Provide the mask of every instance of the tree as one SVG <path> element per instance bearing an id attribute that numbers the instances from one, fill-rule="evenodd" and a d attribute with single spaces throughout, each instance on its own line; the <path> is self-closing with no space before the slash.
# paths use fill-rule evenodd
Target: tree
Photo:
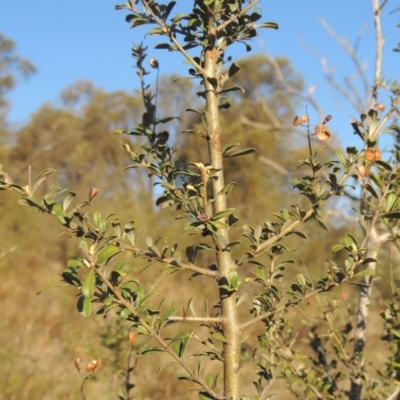
<path id="1" fill-rule="evenodd" d="M 34 66 L 28 61 L 15 54 L 15 43 L 0 33 L 0 123 L 3 124 L 5 115 L 8 107 L 8 103 L 5 98 L 6 93 L 16 85 L 18 74 L 22 74 L 24 76 L 28 76 L 36 71 L 35 70 Z"/>
<path id="2" fill-rule="evenodd" d="M 175 117 L 161 115 L 157 106 L 157 91 L 153 94 L 146 84 L 145 49 L 142 45 L 134 46 L 133 53 L 141 83 L 144 114 L 133 129 L 121 129 L 116 132 L 141 139 L 123 144 L 131 159 L 130 169 L 144 169 L 155 186 L 156 204 L 162 208 L 174 207 L 179 211 L 178 220 L 187 219 L 182 232 L 191 235 L 192 244 L 186 247 L 183 254 L 177 249 L 183 239 L 171 245 L 167 238 L 158 238 L 154 228 L 143 243 L 133 220 L 122 224 L 116 216 L 104 217 L 99 212 L 89 213 L 83 210 L 93 204 L 99 193 L 97 188 L 91 186 L 86 200 L 74 203 L 75 192 L 51 188 L 40 201 L 34 194 L 53 170 L 44 170 L 33 183 L 18 185 L 3 171 L 0 176 L 0 189 L 13 190 L 20 194 L 22 203 L 54 216 L 69 234 L 80 239 L 79 246 L 83 256 L 71 259 L 62 275 L 64 283 L 75 288 L 78 295 L 78 308 L 84 317 L 89 317 L 97 303 L 96 312 L 103 315 L 114 312 L 131 327 L 130 340 L 139 342 L 137 356 L 165 353 L 173 360 L 162 367 L 176 367 L 185 373 L 178 378 L 195 383 L 200 399 L 264 399 L 271 396 L 271 387 L 277 379 L 285 377 L 295 392 L 305 381 L 304 393 L 307 397 L 334 398 L 344 392 L 339 385 L 342 376 L 329 374 L 332 368 L 323 352 L 319 361 L 325 374 L 322 378 L 299 364 L 299 353 L 294 347 L 296 334 L 289 326 L 288 310 L 321 294 L 328 294 L 345 283 L 365 284 L 359 280 L 374 274 L 375 261 L 368 244 L 379 224 L 395 227 L 399 218 L 398 207 L 396 162 L 383 162 L 377 139 L 397 110 L 400 94 L 395 86 L 391 88 L 393 96 L 390 110 L 379 120 L 377 111 L 372 108 L 351 125 L 364 144 L 362 149 L 349 148 L 344 152 L 338 151 L 334 160 L 325 158 L 312 139 L 330 140 L 329 114 L 315 125 L 313 132 L 307 114 L 295 118 L 293 125 L 306 131 L 308 155 L 300 162 L 304 176 L 295 177 L 293 184 L 302 199 L 279 211 L 260 225 L 243 227 L 244 244 L 240 244 L 234 228 L 238 221 L 234 208 L 227 205 L 228 196 L 235 203 L 233 182 L 225 182 L 227 166 L 223 159 L 250 155 L 254 149 L 240 149 L 233 143 L 221 144 L 225 133 L 222 116 L 232 103 L 227 97 L 243 90 L 238 86 L 230 86 L 230 79 L 241 69 L 225 55 L 226 49 L 239 41 L 250 49 L 248 42 L 262 28 L 278 28 L 274 22 L 258 22 L 261 16 L 256 6 L 259 1 L 195 0 L 192 12 L 170 16 L 176 3 L 162 4 L 152 1 L 142 1 L 143 12 L 136 8 L 138 1 L 131 1 L 116 8 L 129 10 L 127 18 L 133 28 L 145 25 L 154 25 L 149 34 L 164 37 L 170 42 L 158 44 L 157 48 L 182 54 L 190 64 L 189 74 L 199 79 L 202 87 L 197 94 L 206 101 L 204 110 L 190 109 L 203 123 L 190 129 L 202 139 L 201 146 L 207 149 L 199 159 L 177 160 L 164 125 Z M 373 196 L 362 204 L 368 204 L 368 211 L 360 215 L 363 238 L 359 242 L 353 234 L 347 234 L 340 243 L 333 243 L 333 251 L 343 253 L 344 263 L 331 262 L 327 271 L 315 278 L 306 270 L 292 279 L 285 269 L 293 263 L 286 244 L 291 235 L 306 239 L 302 226 L 312 221 L 325 228 L 324 206 L 330 198 L 345 194 L 348 179 L 353 176 L 360 180 L 363 190 Z M 175 305 L 173 300 L 157 302 L 139 279 L 135 265 L 136 259 L 144 259 L 150 264 L 164 265 L 170 275 L 191 273 L 188 285 L 195 287 L 194 278 L 208 280 L 214 290 L 211 307 L 201 293 L 188 299 L 185 305 Z M 337 340 L 338 354 L 348 367 L 352 388 L 368 383 L 363 373 L 362 350 L 357 350 L 354 358 L 348 359 L 342 343 L 348 336 L 344 335 Z M 204 265 L 198 262 L 200 253 L 209 251 L 214 262 Z M 247 394 L 250 390 L 241 377 L 254 381 L 255 393 Z M 376 94 L 380 86 L 374 82 L 372 107 L 376 106 Z M 324 314 L 326 322 L 331 322 L 332 305 Z M 204 301 L 204 311 L 198 317 L 199 297 Z M 135 262 L 121 261 L 122 254 L 133 256 Z M 101 363 L 97 359 L 89 365 L 93 373 Z M 159 69 L 158 60 L 150 59 L 150 67 Z M 81 370 L 80 360 L 75 365 Z M 195 57 L 192 49 L 198 50 Z"/>

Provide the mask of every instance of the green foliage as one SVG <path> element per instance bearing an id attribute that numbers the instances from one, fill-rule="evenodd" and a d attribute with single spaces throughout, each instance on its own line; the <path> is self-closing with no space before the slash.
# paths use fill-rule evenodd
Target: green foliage
<path id="1" fill-rule="evenodd" d="M 69 143 L 73 157 L 67 161 L 55 152 L 49 152 L 58 166 L 78 165 L 59 177 L 59 183 L 78 184 L 88 191 L 87 198 L 79 201 L 77 192 L 48 185 L 56 170 L 44 169 L 32 183 L 30 169 L 28 184 L 16 184 L 0 166 L 0 190 L 17 192 L 20 203 L 52 216 L 75 241 L 79 253 L 70 258 L 60 277 L 64 286 L 71 286 L 79 313 L 86 319 L 94 314 L 119 321 L 114 324 L 126 332 L 135 349 L 127 351 L 125 391 L 118 394 L 121 399 L 130 399 L 132 362 L 156 354 L 162 361 L 159 372 L 172 368 L 180 381 L 194 383 L 199 399 L 265 399 L 273 396 L 275 383 L 282 378 L 291 392 L 299 398 L 320 398 L 333 399 L 363 388 L 372 399 L 390 391 L 388 380 L 396 376 L 398 360 L 398 327 L 395 301 L 387 301 L 384 320 L 392 355 L 381 386 L 370 378 L 364 360 L 365 332 L 358 333 L 353 310 L 344 304 L 344 295 L 337 298 L 337 288 L 357 286 L 364 297 L 369 299 L 378 260 L 370 242 L 383 230 L 388 240 L 397 246 L 399 182 L 397 172 L 398 153 L 384 162 L 377 141 L 398 108 L 399 92 L 394 88 L 391 108 L 381 120 L 373 107 L 351 124 L 361 143 L 361 149 L 349 148 L 345 151 L 327 152 L 315 140 L 330 140 L 329 115 L 312 132 L 308 117 L 294 120 L 306 137 L 291 185 L 297 194 L 273 203 L 273 193 L 283 193 L 278 181 L 269 175 L 263 182 L 261 168 L 254 168 L 254 149 L 282 154 L 296 153 L 294 146 L 290 147 L 291 127 L 286 138 L 274 134 L 265 144 L 259 139 L 266 135 L 253 121 L 265 105 L 269 111 L 261 124 L 269 124 L 269 133 L 283 129 L 292 112 L 291 98 L 282 90 L 276 90 L 272 64 L 263 69 L 263 58 L 256 59 L 255 74 L 249 74 L 250 62 L 235 63 L 224 53 L 230 46 L 240 42 L 250 51 L 249 40 L 256 36 L 259 28 L 277 28 L 276 23 L 262 22 L 255 2 L 240 0 L 197 0 L 191 13 L 172 14 L 177 3 L 161 4 L 154 1 L 142 1 L 142 12 L 136 8 L 138 1 L 119 5 L 116 9 L 128 9 L 127 21 L 132 28 L 150 25 L 149 35 L 161 36 L 166 40 L 155 47 L 182 54 L 190 66 L 189 75 L 198 79 L 202 87 L 196 94 L 204 100 L 204 106 L 187 107 L 194 116 L 187 140 L 175 146 L 168 124 L 178 122 L 174 115 L 162 115 L 163 108 L 157 104 L 159 62 L 152 58 L 149 65 L 158 71 L 154 94 L 146 81 L 146 46 L 134 45 L 132 52 L 140 82 L 143 113 L 131 116 L 130 111 L 140 98 L 118 93 L 109 95 L 81 83 L 65 92 L 64 101 L 71 107 L 88 94 L 89 99 L 80 118 L 72 111 L 43 108 L 21 132 L 13 157 L 19 160 L 60 134 L 59 123 L 66 131 L 78 129 L 83 135 Z M 332 227 L 327 214 L 327 204 L 348 194 L 352 177 L 362 193 L 358 231 L 347 232 L 341 240 L 327 234 Z M 319 238 L 328 238 L 333 254 L 325 267 L 312 272 L 290 246 L 301 249 L 317 228 Z M 254 129 L 244 132 L 231 123 L 240 108 L 231 101 L 265 77 L 267 82 L 259 89 L 272 95 L 267 103 L 249 104 L 255 95 L 250 89 L 244 92 L 244 103 Z M 125 212 L 89 211 L 101 195 L 137 205 L 140 224 Z M 318 300 L 320 320 L 290 318 L 289 313 L 311 303 L 312 299 Z M 158 274 L 163 279 L 180 277 L 172 287 L 175 292 L 159 300 L 153 281 L 158 281 Z M 255 198 L 256 188 L 263 189 L 255 213 L 244 212 L 236 187 L 243 184 L 245 204 Z M 127 164 L 104 138 L 111 128 L 118 136 L 130 160 Z M 293 87 L 301 88 L 301 80 L 293 73 L 287 60 L 281 59 L 276 63 L 292 80 Z M 251 218 L 265 212 L 262 203 L 278 210 L 260 224 L 252 225 Z M 163 220 L 161 211 L 154 211 L 152 198 L 157 206 L 170 212 L 181 232 L 179 236 L 172 233 L 172 218 Z M 296 324 L 304 325 L 307 333 L 304 342 L 313 352 L 310 359 L 300 344 Z M 130 178 L 135 178 L 136 188 L 130 188 L 127 179 L 114 180 L 117 169 L 124 169 Z M 182 281 L 189 287 L 190 299 L 176 299 L 176 292 Z M 119 349 L 121 337 L 101 335 L 106 346 Z M 96 357 L 91 363 L 90 377 L 102 363 Z M 89 178 L 85 171 L 86 164 L 97 169 Z M 306 261 L 314 267 L 318 264 L 310 255 Z M 243 384 L 244 379 L 254 383 L 253 390 Z M 96 150 L 91 145 L 95 134 L 99 144 Z M 159 233 L 163 222 L 170 234 Z M 145 222 L 149 229 L 145 236 L 141 227 Z M 147 281 L 140 272 L 151 271 Z M 241 216 L 246 222 L 239 234 Z M 87 380 L 87 375 L 82 381 L 81 395 Z M 350 381 L 352 390 L 342 389 Z M 202 278 L 203 289 L 195 282 Z M 201 301 L 204 310 L 196 310 Z M 80 149 L 88 146 L 82 157 Z M 389 129 L 399 133 L 398 126 Z"/>

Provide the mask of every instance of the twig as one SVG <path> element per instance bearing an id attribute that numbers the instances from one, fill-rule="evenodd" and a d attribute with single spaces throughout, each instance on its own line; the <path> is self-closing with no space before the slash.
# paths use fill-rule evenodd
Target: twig
<path id="1" fill-rule="evenodd" d="M 358 37 L 356 41 L 356 45 L 354 47 L 350 45 L 346 38 L 341 38 L 329 25 L 325 19 L 321 18 L 319 20 L 321 24 L 326 31 L 333 39 L 337 41 L 346 52 L 349 56 L 355 66 L 359 76 L 361 79 L 364 87 L 365 95 L 366 99 L 368 99 L 370 90 L 370 86 L 364 69 L 361 64 L 356 53 L 356 50 L 361 39 L 361 38 L 365 32 L 365 27 L 362 28 Z M 356 96 L 361 100 L 361 96 L 356 89 Z"/>
<path id="2" fill-rule="evenodd" d="M 135 307 L 128 301 L 124 298 L 119 288 L 114 287 L 108 279 L 105 274 L 100 268 L 96 268 L 95 271 L 112 293 L 113 293 L 120 303 L 122 305 L 130 311 L 142 327 L 147 330 L 152 337 L 156 340 L 166 353 L 168 353 L 182 368 L 188 372 L 192 379 L 205 389 L 209 394 L 219 400 L 224 400 L 224 398 L 217 394 L 214 390 L 210 388 L 207 384 L 201 377 L 196 375 L 187 364 L 187 363 L 178 356 L 163 339 L 156 331 L 155 329 L 146 322 L 144 318 L 140 317 Z"/>
<path id="3" fill-rule="evenodd" d="M 285 176 L 289 176 L 290 174 L 290 172 L 286 169 L 277 163 L 270 159 L 263 156 L 259 156 L 258 159 L 263 163 L 271 167 L 277 171 L 281 174 Z"/>
<path id="4" fill-rule="evenodd" d="M 382 58 L 383 46 L 384 40 L 382 36 L 381 21 L 380 17 L 382 8 L 385 4 L 385 1 L 380 8 L 379 0 L 372 0 L 374 15 L 375 34 L 376 42 L 376 50 L 374 79 L 374 83 L 372 89 L 371 109 L 374 107 L 378 100 L 378 94 L 380 83 L 382 71 Z"/>
<path id="5" fill-rule="evenodd" d="M 244 15 L 252 8 L 258 3 L 261 1 L 259 0 L 255 0 L 251 2 L 250 3 L 250 4 L 243 9 L 240 13 L 232 15 L 232 17 L 217 27 L 216 30 L 217 33 L 221 31 L 231 24 L 234 21 Z"/>
<path id="6" fill-rule="evenodd" d="M 178 316 L 172 316 L 167 319 L 170 321 L 174 321 L 191 322 L 195 322 L 214 323 L 224 323 L 226 320 L 226 318 L 220 317 L 198 317 Z"/>

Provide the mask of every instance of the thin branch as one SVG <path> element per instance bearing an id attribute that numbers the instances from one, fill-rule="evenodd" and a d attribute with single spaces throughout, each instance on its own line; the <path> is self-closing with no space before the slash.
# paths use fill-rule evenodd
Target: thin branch
<path id="1" fill-rule="evenodd" d="M 382 66 L 383 46 L 384 40 L 382 36 L 381 21 L 380 17 L 382 8 L 386 4 L 384 2 L 381 9 L 379 4 L 379 0 L 372 0 L 374 15 L 375 34 L 376 44 L 375 66 L 374 79 L 374 83 L 372 89 L 371 109 L 374 107 L 378 100 L 378 94 L 382 72 Z"/>
<path id="2" fill-rule="evenodd" d="M 140 317 L 135 307 L 128 301 L 124 298 L 119 288 L 114 287 L 108 279 L 105 274 L 100 268 L 96 268 L 95 271 L 106 285 L 109 289 L 115 296 L 121 304 L 131 312 L 142 327 L 146 329 L 149 333 L 170 356 L 184 369 L 188 372 L 192 379 L 205 389 L 209 394 L 219 400 L 223 400 L 224 398 L 216 393 L 213 389 L 210 388 L 207 384 L 201 377 L 196 375 L 188 365 L 170 348 L 169 344 L 165 342 L 162 338 L 156 331 L 156 330 L 145 321 L 144 318 Z"/>
<path id="3" fill-rule="evenodd" d="M 231 24 L 234 21 L 244 15 L 252 8 L 258 3 L 261 1 L 259 0 L 255 0 L 251 2 L 250 3 L 250 4 L 243 9 L 240 13 L 232 15 L 232 17 L 220 25 L 216 28 L 216 33 L 217 33 L 221 31 Z"/>
<path id="4" fill-rule="evenodd" d="M 310 208 L 306 213 L 303 218 L 300 219 L 300 218 L 292 222 L 286 229 L 282 231 L 277 235 L 272 236 L 272 237 L 260 244 L 252 254 L 254 256 L 258 255 L 259 254 L 279 241 L 286 236 L 292 233 L 297 226 L 303 222 L 304 222 L 310 219 L 314 214 L 315 213 L 314 208 Z"/>
<path id="5" fill-rule="evenodd" d="M 398 398 L 397 396 L 400 394 L 400 385 L 397 385 L 393 393 L 388 396 L 386 400 L 394 400 Z"/>
<path id="6" fill-rule="evenodd" d="M 321 24 L 328 34 L 335 40 L 336 40 L 349 56 L 355 66 L 359 76 L 361 78 L 364 88 L 366 99 L 369 97 L 370 87 L 367 76 L 366 77 L 365 71 L 360 62 L 356 53 L 356 46 L 351 46 L 346 38 L 341 38 L 329 25 L 325 19 L 321 18 L 319 20 Z M 356 42 L 357 46 L 360 38 L 365 30 L 363 27 Z M 357 97 L 361 99 L 361 95 L 356 90 Z"/>
<path id="7" fill-rule="evenodd" d="M 350 92 L 345 89 L 336 81 L 332 72 L 328 65 L 327 59 L 320 53 L 309 46 L 303 41 L 301 41 L 302 46 L 308 51 L 315 56 L 320 60 L 321 65 L 325 78 L 330 85 L 340 94 L 347 100 L 351 103 L 354 108 L 360 112 L 364 111 L 363 110 L 363 105 L 361 105 L 357 102 L 357 98 Z"/>
<path id="8" fill-rule="evenodd" d="M 154 261 L 157 261 L 161 263 L 185 270 L 188 270 L 199 273 L 199 274 L 215 278 L 217 278 L 219 274 L 215 271 L 193 265 L 193 264 L 182 263 L 182 262 L 178 264 L 177 261 L 172 258 L 164 258 L 156 256 L 154 253 L 143 251 L 142 249 L 128 245 L 122 245 L 121 247 L 123 250 L 130 251 L 134 253 L 138 253 L 150 258 Z"/>
<path id="9" fill-rule="evenodd" d="M 325 115 L 319 105 L 310 94 L 304 95 L 302 92 L 295 88 L 287 81 L 281 68 L 277 61 L 266 51 L 266 55 L 268 60 L 275 71 L 276 77 L 279 83 L 282 87 L 289 95 L 293 95 L 310 104 L 311 104 L 318 114 L 321 121 L 322 121 Z"/>
<path id="10" fill-rule="evenodd" d="M 271 167 L 277 171 L 281 174 L 285 176 L 290 176 L 291 174 L 291 172 L 290 172 L 279 164 L 270 159 L 263 156 L 259 156 L 258 159 L 263 163 Z"/>
<path id="11" fill-rule="evenodd" d="M 148 12 L 153 18 L 157 25 L 159 25 L 168 36 L 172 42 L 176 45 L 178 49 L 190 62 L 197 70 L 200 74 L 204 75 L 204 71 L 200 64 L 197 63 L 183 47 L 180 43 L 176 38 L 171 30 L 170 26 L 165 23 L 165 21 L 161 20 L 155 15 L 151 9 L 144 0 L 142 3 Z"/>
<path id="12" fill-rule="evenodd" d="M 327 291 L 324 289 L 317 289 L 308 293 L 299 299 L 291 301 L 286 302 L 272 310 L 268 311 L 257 316 L 247 321 L 240 324 L 240 329 L 243 330 L 248 327 L 255 323 L 267 318 L 285 309 L 298 304 L 300 302 L 308 299 L 318 294 Z M 346 278 L 342 280 L 343 283 L 349 280 Z"/>
<path id="13" fill-rule="evenodd" d="M 0 253 L 0 258 L 5 257 L 6 255 L 11 253 L 15 251 L 17 247 L 15 246 L 11 247 L 11 248 Z"/>
<path id="14" fill-rule="evenodd" d="M 191 322 L 195 322 L 214 323 L 224 323 L 226 322 L 226 318 L 222 317 L 198 317 L 178 316 L 172 316 L 167 319 L 170 321 L 174 321 Z"/>

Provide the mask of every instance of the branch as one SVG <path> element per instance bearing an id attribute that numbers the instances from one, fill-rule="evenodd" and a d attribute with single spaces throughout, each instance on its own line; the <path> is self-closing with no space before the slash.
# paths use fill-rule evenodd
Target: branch
<path id="1" fill-rule="evenodd" d="M 305 49 L 315 56 L 319 59 L 322 67 L 325 78 L 332 87 L 348 101 L 351 103 L 354 108 L 360 112 L 364 111 L 363 110 L 363 105 L 358 103 L 357 98 L 350 92 L 346 90 L 335 80 L 332 72 L 328 65 L 327 59 L 320 53 L 309 46 L 302 40 L 301 43 Z"/>
<path id="2" fill-rule="evenodd" d="M 251 2 L 250 3 L 250 4 L 243 9 L 240 13 L 232 15 L 232 17 L 216 28 L 216 33 L 220 32 L 221 31 L 231 24 L 234 21 L 244 15 L 252 8 L 258 3 L 261 1 L 259 0 L 255 0 Z"/>
<path id="3" fill-rule="evenodd" d="M 188 270 L 199 273 L 199 274 L 215 278 L 217 278 L 219 274 L 215 271 L 193 265 L 193 264 L 182 263 L 182 262 L 178 264 L 177 261 L 172 258 L 164 258 L 156 256 L 154 253 L 150 252 L 143 251 L 142 249 L 128 245 L 119 245 L 123 250 L 130 251 L 136 253 L 142 254 L 147 257 L 155 261 L 185 270 Z M 115 242 L 114 245 L 118 246 Z"/>
<path id="4" fill-rule="evenodd" d="M 195 322 L 216 323 L 224 323 L 226 322 L 226 318 L 222 317 L 198 317 L 178 316 L 172 316 L 167 319 L 170 321 Z"/>
<path id="5" fill-rule="evenodd" d="M 253 324 L 269 317 L 275 314 L 284 309 L 288 308 L 297 304 L 301 301 L 306 300 L 318 294 L 326 291 L 326 289 L 317 289 L 310 292 L 297 300 L 289 301 L 271 310 L 257 316 L 245 322 L 240 324 L 240 329 L 242 330 L 248 327 Z M 342 283 L 348 281 L 348 278 L 346 278 L 341 281 Z"/>
<path id="6" fill-rule="evenodd" d="M 380 15 L 381 11 L 385 4 L 385 1 L 380 8 L 379 0 L 372 0 L 374 16 L 375 33 L 376 45 L 375 66 L 374 79 L 374 83 L 372 89 L 372 94 L 371 105 L 370 109 L 374 107 L 378 100 L 378 94 L 380 83 L 382 71 L 382 60 L 383 46 L 384 40 L 382 36 L 381 23 Z"/>
<path id="7" fill-rule="evenodd" d="M 328 34 L 335 40 L 336 40 L 349 56 L 355 66 L 359 76 L 361 79 L 364 87 L 366 98 L 369 98 L 370 86 L 367 77 L 365 73 L 364 69 L 361 64 L 356 53 L 356 49 L 358 46 L 360 39 L 365 33 L 365 28 L 362 28 L 358 37 L 356 41 L 356 45 L 354 47 L 350 45 L 346 38 L 341 38 L 329 25 L 325 19 L 321 18 L 319 20 L 321 24 Z M 356 95 L 361 101 L 361 95 L 356 89 Z"/>
<path id="8" fill-rule="evenodd" d="M 142 1 L 142 3 L 146 9 L 153 18 L 155 22 L 159 25 L 168 36 L 172 42 L 176 45 L 178 49 L 191 63 L 197 70 L 198 72 L 204 76 L 204 70 L 190 55 L 181 45 L 172 32 L 170 26 L 165 23 L 165 21 L 159 19 L 153 12 L 149 6 L 148 6 L 146 1 Z"/>
<path id="9" fill-rule="evenodd" d="M 285 176 L 290 176 L 291 174 L 291 172 L 290 172 L 279 164 L 270 159 L 263 156 L 259 156 L 258 159 L 263 163 L 271 167 L 277 171 L 281 174 Z"/>
<path id="10" fill-rule="evenodd" d="M 214 390 L 210 388 L 202 378 L 195 375 L 195 374 L 187 364 L 170 348 L 169 344 L 164 341 L 161 336 L 159 336 L 155 329 L 146 322 L 143 318 L 139 316 L 137 311 L 135 307 L 129 302 L 124 298 L 120 290 L 112 285 L 110 281 L 107 278 L 104 272 L 99 268 L 95 268 L 95 271 L 102 280 L 123 306 L 129 310 L 134 315 L 135 319 L 139 322 L 141 326 L 145 328 L 149 333 L 172 358 L 184 369 L 188 372 L 192 379 L 200 385 L 212 396 L 219 400 L 223 400 L 224 398 L 217 394 Z"/>
<path id="11" fill-rule="evenodd" d="M 310 208 L 306 213 L 303 218 L 293 221 L 286 229 L 282 231 L 277 235 L 273 236 L 264 242 L 260 244 L 252 254 L 254 256 L 255 256 L 267 249 L 286 236 L 292 233 L 297 226 L 303 222 L 304 222 L 311 218 L 314 214 L 315 213 L 314 208 Z"/>
<path id="12" fill-rule="evenodd" d="M 282 70 L 280 66 L 274 58 L 269 54 L 266 49 L 266 54 L 267 58 L 274 70 L 278 81 L 283 88 L 289 95 L 293 95 L 312 105 L 318 114 L 321 121 L 323 120 L 325 116 L 321 108 L 317 102 L 313 98 L 310 94 L 305 95 L 287 81 Z"/>

